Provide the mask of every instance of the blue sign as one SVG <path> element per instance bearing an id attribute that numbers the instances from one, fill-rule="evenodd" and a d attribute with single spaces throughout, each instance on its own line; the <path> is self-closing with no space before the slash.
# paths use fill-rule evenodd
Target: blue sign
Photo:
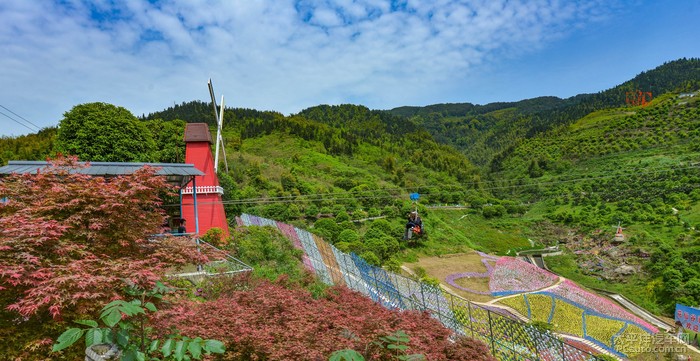
<path id="1" fill-rule="evenodd" d="M 686 306 L 680 304 L 676 304 L 675 320 L 681 322 L 683 327 L 687 330 L 691 330 L 697 333 L 700 328 L 700 309 L 695 308 Z"/>
<path id="2" fill-rule="evenodd" d="M 418 194 L 420 193 L 410 193 L 410 195 L 409 195 L 411 200 L 414 201 L 418 200 L 420 195 Z"/>

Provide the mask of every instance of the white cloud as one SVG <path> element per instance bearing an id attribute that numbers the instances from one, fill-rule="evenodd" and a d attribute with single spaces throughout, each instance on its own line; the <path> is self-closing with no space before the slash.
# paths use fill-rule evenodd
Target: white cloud
<path id="1" fill-rule="evenodd" d="M 608 1 L 438 1 L 406 0 L 392 8 L 391 1 L 369 0 L 307 1 L 173 1 L 150 2 L 139 0 L 121 2 L 103 1 L 39 2 L 20 0 L 4 0 L 0 6 L 0 44 L 5 55 L 0 58 L 0 103 L 43 126 L 55 125 L 72 106 L 85 102 L 102 101 L 125 107 L 137 115 L 160 110 L 172 104 L 195 99 L 208 100 L 206 81 L 212 76 L 218 94 L 226 93 L 228 105 L 280 111 L 284 113 L 296 112 L 315 104 L 360 101 L 373 108 L 386 108 L 434 99 L 444 88 L 455 89 L 455 81 L 463 81 L 480 64 L 500 56 L 512 56 L 536 49 L 580 26 L 605 17 Z M 0 122 L 10 122 L 10 134 L 27 133 L 25 129 L 0 116 Z"/>

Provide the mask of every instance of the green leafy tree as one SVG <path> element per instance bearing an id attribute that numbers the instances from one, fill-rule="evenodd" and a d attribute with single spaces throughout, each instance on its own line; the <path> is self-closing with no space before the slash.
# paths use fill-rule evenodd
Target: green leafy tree
<path id="1" fill-rule="evenodd" d="M 324 218 L 315 222 L 313 232 L 323 238 L 327 241 L 333 243 L 336 241 L 338 235 L 341 231 L 341 229 L 334 219 L 328 218 Z"/>
<path id="2" fill-rule="evenodd" d="M 150 162 L 155 160 L 155 154 L 156 144 L 148 127 L 125 108 L 105 103 L 86 103 L 74 107 L 64 114 L 64 118 L 60 121 L 57 138 L 57 149 L 65 154 L 76 155 L 80 160 L 89 161 L 125 162 Z"/>
<path id="3" fill-rule="evenodd" d="M 155 144 L 154 161 L 164 163 L 184 163 L 185 157 L 185 150 L 184 133 L 186 122 L 182 120 L 164 121 L 160 119 L 156 119 L 145 123 L 153 136 Z"/>
<path id="4" fill-rule="evenodd" d="M 350 243 L 358 241 L 360 237 L 356 231 L 352 229 L 344 229 L 344 230 L 340 232 L 337 238 L 339 243 L 340 242 L 345 242 Z"/>

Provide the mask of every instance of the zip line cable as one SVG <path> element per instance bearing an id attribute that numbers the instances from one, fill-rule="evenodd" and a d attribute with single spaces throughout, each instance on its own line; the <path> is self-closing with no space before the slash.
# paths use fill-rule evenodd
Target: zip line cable
<path id="1" fill-rule="evenodd" d="M 355 199 L 380 199 L 399 198 L 404 197 L 406 192 L 412 190 L 429 190 L 434 189 L 438 190 L 461 189 L 465 189 L 464 185 L 470 184 L 483 185 L 483 183 L 474 182 L 459 185 L 437 186 L 428 186 L 405 188 L 400 189 L 394 188 L 387 188 L 364 191 L 356 193 L 341 192 L 312 194 L 295 196 L 261 197 L 225 201 L 207 202 L 200 202 L 197 204 L 261 204 L 284 203 L 310 201 L 335 201 Z M 496 185 L 484 187 L 479 187 L 480 190 L 489 190 L 523 188 L 527 188 L 536 186 L 566 184 L 566 183 L 591 181 L 603 179 L 616 178 L 632 175 L 639 175 L 659 173 L 678 170 L 697 169 L 700 163 L 695 163 L 686 167 L 666 167 L 654 169 L 644 172 L 637 171 L 623 172 L 602 176 L 578 178 L 573 179 L 542 182 L 536 182 L 524 184 L 500 185 Z M 162 206 L 167 207 L 179 206 L 181 204 L 170 204 Z M 488 181 L 485 183 L 497 183 L 500 181 Z M 183 203 L 183 205 L 191 205 L 191 203 Z M 396 194 L 398 190 L 401 194 Z"/>
<path id="2" fill-rule="evenodd" d="M 202 202 L 198 202 L 199 205 L 224 204 L 225 205 L 251 204 L 260 205 L 268 204 L 291 203 L 300 202 L 309 200 L 296 199 L 274 200 L 266 199 L 268 200 L 258 200 L 243 199 L 239 200 L 224 201 Z M 319 201 L 337 201 L 359 199 L 393 199 L 404 198 L 406 195 L 387 195 L 383 196 L 350 197 L 327 198 L 315 199 Z M 162 207 L 179 207 L 180 204 L 168 204 L 166 205 L 162 205 Z M 646 189 L 661 189 L 661 186 L 656 186 L 654 187 L 649 187 Z M 185 203 L 181 204 L 191 206 L 194 203 Z M 589 194 L 596 194 L 598 193 L 592 192 Z M 700 189 L 700 186 L 696 186 L 697 189 Z"/>

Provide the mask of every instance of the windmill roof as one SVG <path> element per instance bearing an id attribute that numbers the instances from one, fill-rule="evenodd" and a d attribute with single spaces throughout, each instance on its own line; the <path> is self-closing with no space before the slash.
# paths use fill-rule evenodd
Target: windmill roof
<path id="1" fill-rule="evenodd" d="M 211 134 L 209 127 L 206 123 L 188 123 L 185 129 L 184 138 L 185 142 L 207 142 L 212 143 L 212 139 Z"/>

